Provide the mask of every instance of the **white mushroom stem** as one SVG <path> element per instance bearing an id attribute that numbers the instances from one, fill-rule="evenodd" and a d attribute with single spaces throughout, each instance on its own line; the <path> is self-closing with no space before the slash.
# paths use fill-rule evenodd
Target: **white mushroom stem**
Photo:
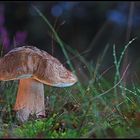
<path id="1" fill-rule="evenodd" d="M 23 122 L 27 120 L 30 114 L 34 114 L 38 117 L 40 115 L 41 115 L 45 116 L 45 112 L 44 97 L 44 88 L 43 84 L 31 78 L 27 78 L 29 79 L 24 79 L 19 81 L 19 86 L 16 101 L 15 105 L 14 110 L 17 111 L 17 116 L 18 120 L 22 121 Z"/>

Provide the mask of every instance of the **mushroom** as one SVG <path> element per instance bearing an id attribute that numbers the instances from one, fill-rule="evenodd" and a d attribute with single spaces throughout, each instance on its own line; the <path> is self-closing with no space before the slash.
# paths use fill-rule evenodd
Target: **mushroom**
<path id="1" fill-rule="evenodd" d="M 0 59 L 0 80 L 4 81 L 15 80 L 19 80 L 19 84 L 16 101 L 14 108 L 16 112 L 16 116 L 19 121 L 24 122 L 28 120 L 30 114 L 34 114 L 38 117 L 41 115 L 45 116 L 44 94 L 44 88 L 43 84 L 56 87 L 67 87 L 72 85 L 76 83 L 77 79 L 75 75 L 74 75 L 61 64 L 60 61 L 55 58 L 46 52 L 35 47 L 31 46 L 22 46 L 24 47 L 19 47 L 12 50 L 7 53 L 4 57 Z"/>

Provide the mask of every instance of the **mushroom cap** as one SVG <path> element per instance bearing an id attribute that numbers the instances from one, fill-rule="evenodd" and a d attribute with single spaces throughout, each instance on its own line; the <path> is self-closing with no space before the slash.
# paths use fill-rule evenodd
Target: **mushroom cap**
<path id="1" fill-rule="evenodd" d="M 19 47 L 12 50 L 7 53 L 4 57 L 0 59 L 0 80 L 6 81 L 11 80 L 17 80 L 31 77 L 43 83 L 51 86 L 62 87 L 70 86 L 77 82 L 77 79 L 75 75 L 74 75 L 61 64 L 59 60 L 55 58 L 48 53 L 35 47 L 31 46 L 22 46 L 24 47 Z"/>

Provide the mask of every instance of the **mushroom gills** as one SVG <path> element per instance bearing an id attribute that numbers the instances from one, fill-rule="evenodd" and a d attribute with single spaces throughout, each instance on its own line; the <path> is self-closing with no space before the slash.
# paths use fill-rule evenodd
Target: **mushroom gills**
<path id="1" fill-rule="evenodd" d="M 58 84 L 53 84 L 53 86 L 58 87 L 68 87 L 73 85 L 75 83 L 56 83 Z"/>
<path id="2" fill-rule="evenodd" d="M 32 77 L 32 74 L 23 74 L 17 77 L 15 78 L 19 79 L 30 78 Z"/>

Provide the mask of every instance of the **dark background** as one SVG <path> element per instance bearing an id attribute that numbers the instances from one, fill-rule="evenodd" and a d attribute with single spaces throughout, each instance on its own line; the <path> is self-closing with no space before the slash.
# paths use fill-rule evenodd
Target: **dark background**
<path id="1" fill-rule="evenodd" d="M 86 2 L 74 1 L 69 2 L 61 1 L 57 2 L 45 1 L 39 2 L 32 1 L 28 2 L 0 2 L 0 38 L 1 43 L 4 47 L 4 53 L 6 53 L 14 47 L 12 46 L 33 45 L 48 52 L 59 59 L 63 63 L 67 62 L 62 51 L 58 44 L 54 41 L 50 35 L 50 30 L 48 26 L 44 21 L 38 14 L 32 6 L 36 6 L 47 18 L 56 30 L 62 40 L 72 48 L 76 49 L 88 62 L 92 62 L 93 65 L 96 65 L 97 58 L 101 55 L 107 43 L 109 47 L 104 60 L 100 68 L 101 72 L 103 71 L 112 65 L 114 60 L 113 57 L 113 44 L 115 44 L 118 56 L 122 50 L 127 43 L 132 39 L 136 37 L 138 38 L 130 45 L 132 46 L 128 48 L 126 63 L 131 63 L 131 68 L 130 71 L 135 72 L 132 69 L 135 69 L 135 71 L 139 72 L 140 44 L 140 2 L 125 2 L 121 1 L 117 2 L 105 1 L 100 2 L 96 1 L 84 1 Z M 75 57 L 72 61 L 76 69 L 81 77 L 86 78 L 86 74 L 85 65 L 81 63 Z M 86 54 L 82 52 L 87 51 Z"/>

